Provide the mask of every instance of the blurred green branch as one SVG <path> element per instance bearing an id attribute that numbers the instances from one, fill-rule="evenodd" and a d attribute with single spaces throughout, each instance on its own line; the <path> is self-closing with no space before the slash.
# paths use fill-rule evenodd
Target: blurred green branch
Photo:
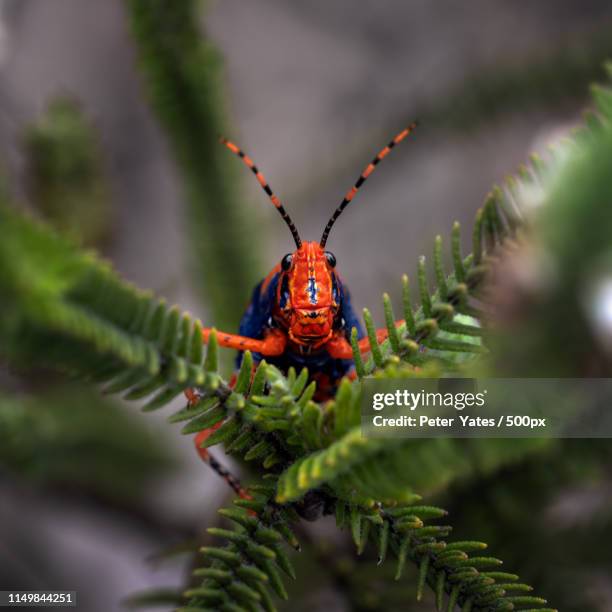
<path id="1" fill-rule="evenodd" d="M 190 249 L 197 274 L 197 285 L 205 302 L 210 308 L 210 318 L 219 328 L 236 328 L 251 289 L 262 274 L 257 260 L 258 244 L 251 226 L 257 213 L 243 205 L 237 186 L 238 163 L 218 142 L 219 135 L 226 133 L 227 129 L 220 56 L 209 41 L 203 39 L 199 24 L 199 1 L 151 0 L 143 3 L 138 0 L 125 0 L 138 50 L 139 59 L 152 105 L 166 130 L 184 180 L 187 205 L 187 226 L 191 239 Z"/>
<path id="2" fill-rule="evenodd" d="M 596 112 L 586 116 L 586 124 L 552 152 L 548 163 L 536 158 L 531 177 L 532 188 L 516 186 L 515 196 L 534 208 L 533 235 L 523 249 L 499 264 L 495 289 L 503 297 L 496 316 L 503 324 L 494 339 L 495 368 L 505 376 L 535 375 L 544 376 L 588 377 L 609 376 L 612 369 L 612 323 L 609 315 L 612 279 L 612 186 L 609 161 L 612 157 L 612 95 L 609 89 L 597 87 L 593 90 Z M 612 77 L 612 63 L 606 67 Z M 526 273 L 531 274 L 531 281 L 526 281 Z M 514 340 L 518 337 L 524 339 L 520 344 Z"/>
<path id="3" fill-rule="evenodd" d="M 175 461 L 165 446 L 156 441 L 152 431 L 119 405 L 90 388 L 75 384 L 69 385 L 64 384 L 37 395 L 23 394 L 0 395 L 0 463 L 11 472 L 38 484 L 75 487 L 104 497 L 120 500 L 137 500 L 145 491 L 152 479 L 175 465 Z"/>
<path id="4" fill-rule="evenodd" d="M 84 245 L 98 245 L 109 236 L 112 219 L 108 189 L 102 174 L 102 156 L 96 135 L 76 102 L 68 98 L 58 98 L 51 102 L 43 115 L 26 129 L 24 139 L 27 162 L 27 185 L 29 198 L 50 223 Z"/>

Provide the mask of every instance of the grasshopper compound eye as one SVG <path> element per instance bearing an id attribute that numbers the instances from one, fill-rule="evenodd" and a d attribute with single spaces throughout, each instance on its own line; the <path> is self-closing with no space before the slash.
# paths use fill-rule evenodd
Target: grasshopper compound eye
<path id="1" fill-rule="evenodd" d="M 281 262 L 281 267 L 283 271 L 287 271 L 290 269 L 292 262 L 293 257 L 291 253 L 287 253 L 282 259 Z"/>
<path id="2" fill-rule="evenodd" d="M 335 268 L 337 263 L 335 255 L 329 251 L 326 251 L 325 254 L 327 261 L 332 268 Z"/>

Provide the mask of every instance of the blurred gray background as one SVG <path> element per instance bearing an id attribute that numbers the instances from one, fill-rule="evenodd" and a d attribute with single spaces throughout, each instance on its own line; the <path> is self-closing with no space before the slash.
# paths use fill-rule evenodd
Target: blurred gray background
<path id="1" fill-rule="evenodd" d="M 318 239 L 326 220 L 372 156 L 411 119 L 422 119 L 418 130 L 380 166 L 335 227 L 328 243 L 357 307 L 369 306 L 380 318 L 380 296 L 385 290 L 397 297 L 401 273 L 415 274 L 416 257 L 431 250 L 436 233 L 448 232 L 455 219 L 468 223 L 490 187 L 578 120 L 588 95 L 587 86 L 562 89 L 556 105 L 528 99 L 513 107 L 512 96 L 485 99 L 475 116 L 440 121 L 465 101 L 472 78 L 481 74 L 520 75 L 522 67 L 572 52 L 588 54 L 593 40 L 612 29 L 612 4 L 602 1 L 473 0 L 468 2 L 412 0 L 283 2 L 279 0 L 209 2 L 201 26 L 225 56 L 227 92 L 233 128 L 229 135 L 253 157 L 291 213 L 304 238 Z M 210 323 L 187 274 L 184 205 L 179 178 L 163 133 L 148 106 L 121 0 L 5 0 L 0 3 L 0 146 L 17 195 L 24 195 L 23 127 L 41 113 L 50 98 L 65 93 L 76 97 L 101 135 L 105 166 L 115 204 L 116 230 L 105 254 L 125 277 L 166 297 Z M 58 582 L 80 591 L 83 611 L 117 610 L 119 599 L 141 588 L 179 583 L 185 568 L 179 563 L 157 571 L 143 560 L 159 547 L 154 528 L 134 522 L 120 526 L 95 508 L 76 502 L 72 505 L 4 484 L 0 503 L 0 565 L 20 564 L 12 532 L 26 524 L 49 557 L 40 569 L 57 559 Z M 205 524 L 226 492 L 197 460 L 190 441 L 162 422 L 151 427 L 175 446 L 185 465 L 179 476 L 160 483 L 151 496 L 151 512 L 180 525 Z M 244 169 L 241 192 L 257 211 L 265 265 L 271 268 L 292 246 L 290 235 L 251 175 Z M 36 565 L 26 569 L 36 577 Z"/>

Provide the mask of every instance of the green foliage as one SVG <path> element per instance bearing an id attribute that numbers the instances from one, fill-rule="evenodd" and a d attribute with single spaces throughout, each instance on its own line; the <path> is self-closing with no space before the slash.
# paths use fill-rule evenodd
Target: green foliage
<path id="1" fill-rule="evenodd" d="M 19 363 L 36 363 L 74 374 L 80 374 L 100 381 L 114 379 L 110 389 L 115 392 L 131 387 L 133 399 L 158 391 L 149 406 L 163 405 L 182 391 L 187 385 L 203 383 L 201 337 L 200 324 L 177 310 L 120 280 L 107 265 L 99 261 L 92 255 L 80 253 L 69 243 L 41 226 L 0 205 L 0 220 L 5 238 L 0 244 L 0 287 L 6 299 L 0 318 L 3 354 Z"/>
<path id="2" fill-rule="evenodd" d="M 502 466 L 523 460 L 528 454 L 546 449 L 548 441 L 540 439 L 508 440 L 490 439 L 469 440 L 436 438 L 431 440 L 415 440 L 408 444 L 403 440 L 375 440 L 362 438 L 360 427 L 356 426 L 347 434 L 327 448 L 297 461 L 284 473 L 279 483 L 279 499 L 284 501 L 297 499 L 313 488 L 328 484 L 338 496 L 348 500 L 360 499 L 367 503 L 377 500 L 391 502 L 410 500 L 416 491 L 430 494 L 438 491 L 456 480 L 477 474 L 485 474 L 497 470 Z"/>
<path id="3" fill-rule="evenodd" d="M 335 486 L 323 493 L 340 509 L 349 501 L 353 533 L 361 549 L 367 539 L 355 525 L 378 523 L 379 506 L 369 489 L 374 483 L 370 474 L 363 485 L 369 494 L 347 497 L 344 491 L 365 477 L 358 456 L 351 448 L 356 404 L 353 387 L 345 382 L 336 401 L 321 407 L 312 400 L 314 385 L 307 385 L 307 373 L 284 375 L 262 362 L 251 381 L 251 359 L 247 355 L 233 390 L 215 372 L 218 362 L 216 338 L 212 334 L 205 360 L 202 354 L 199 324 L 123 283 L 94 257 L 82 255 L 63 240 L 5 208 L 0 211 L 10 239 L 1 244 L 0 257 L 20 260 L 20 266 L 11 266 L 0 278 L 9 300 L 2 319 L 3 349 L 11 357 L 30 363 L 44 363 L 99 380 L 112 380 L 106 391 L 123 392 L 131 399 L 153 396 L 144 409 L 160 407 L 187 385 L 197 385 L 202 401 L 173 415 L 170 420 L 188 420 L 184 433 L 200 431 L 224 420 L 223 424 L 206 442 L 207 447 L 223 442 L 227 450 L 259 464 L 265 472 L 293 463 L 281 480 L 289 482 L 296 461 L 321 448 L 334 455 L 334 444 L 350 448 L 349 474 L 338 478 L 328 465 L 315 462 L 323 471 L 321 483 L 331 480 Z M 449 528 L 421 531 L 398 541 L 394 522 L 389 523 L 389 548 L 397 554 L 401 566 L 407 559 L 421 566 L 425 557 L 447 546 L 435 537 L 448 535 Z M 191 607 L 215 600 L 232 609 L 248 600 L 270 603 L 259 587 L 255 591 L 247 585 L 219 590 L 227 574 L 206 573 L 203 590 L 195 592 Z M 421 570 L 428 585 L 456 600 L 459 596 L 450 577 L 459 570 L 451 565 L 436 566 L 436 557 L 432 562 L 432 572 Z M 262 552 L 257 536 L 247 530 L 237 536 L 221 533 L 242 550 Z M 384 500 L 405 505 L 416 498 L 402 487 L 395 492 L 385 491 Z M 392 355 L 379 365 L 380 371 L 396 375 L 398 355 Z M 438 302 L 433 295 L 421 313 L 425 322 L 431 319 Z M 475 597 L 473 609 L 485 609 L 482 592 L 463 589 Z M 504 590 L 488 589 L 490 600 L 498 604 L 506 596 Z M 260 514 L 265 507 L 257 500 L 241 503 Z M 286 506 L 283 485 L 277 489 L 275 505 Z M 360 446 L 365 459 L 377 443 L 366 441 Z M 414 330 L 418 334 L 433 325 L 422 326 L 417 311 Z M 462 571 L 458 575 L 471 580 L 479 569 Z M 301 508 L 306 501 L 292 501 L 287 512 Z M 482 277 L 466 274 L 472 289 Z M 410 443 L 404 442 L 405 448 L 397 451 L 409 453 Z M 414 351 L 407 353 L 409 364 L 414 358 Z M 391 461 L 403 458 L 391 452 Z M 394 517 L 392 506 L 384 516 Z M 217 585 L 210 593 L 210 579 Z M 420 342 L 431 336 L 419 335 Z M 54 347 L 51 358 L 47 347 Z M 467 605 L 468 597 L 459 600 Z"/>
<path id="4" fill-rule="evenodd" d="M 142 428 L 139 422 L 122 408 L 92 389 L 75 384 L 63 384 L 38 394 L 3 394 L 0 398 L 0 463 L 12 473 L 33 482 L 47 486 L 63 486 L 83 489 L 99 496 L 120 500 L 137 499 L 153 476 L 172 467 L 175 462 L 166 450 L 157 443 L 152 431 Z"/>
<path id="5" fill-rule="evenodd" d="M 497 570 L 503 561 L 483 554 L 488 545 L 477 541 L 460 541 L 448 543 L 445 538 L 450 534 L 452 527 L 429 522 L 445 517 L 447 513 L 442 509 L 432 506 L 419 505 L 417 495 L 413 502 L 396 508 L 386 509 L 379 507 L 368 513 L 364 513 L 361 508 L 349 507 L 339 504 L 336 511 L 337 521 L 340 527 L 350 527 L 359 552 L 363 550 L 369 537 L 377 544 L 379 565 L 384 562 L 388 549 L 397 556 L 395 580 L 400 580 L 407 559 L 418 567 L 417 600 L 421 599 L 426 584 L 434 591 L 437 610 L 454 610 L 457 605 L 462 611 L 477 610 L 521 610 L 527 604 L 530 608 L 547 604 L 544 599 L 524 594 L 533 590 L 527 585 L 517 582 L 518 576 Z M 550 608 L 537 608 L 544 612 Z"/>
<path id="6" fill-rule="evenodd" d="M 307 498 L 293 502 L 297 495 L 287 483 L 298 482 L 298 493 L 307 493 L 319 485 L 331 486 L 323 492 L 340 513 L 348 506 L 354 538 L 360 550 L 367 543 L 370 522 L 380 528 L 381 555 L 388 548 L 397 555 L 400 570 L 408 559 L 419 566 L 423 582 L 434 588 L 439 600 L 447 593 L 451 610 L 457 601 L 467 609 L 491 609 L 511 603 L 502 587 L 489 588 L 490 576 L 478 577 L 493 561 L 480 559 L 475 566 L 455 562 L 455 556 L 443 564 L 436 555 L 444 550 L 450 528 L 426 527 L 413 520 L 404 536 L 394 513 L 416 499 L 407 487 L 392 487 L 388 480 L 380 480 L 376 466 L 394 466 L 394 474 L 410 454 L 410 442 L 384 452 L 375 441 L 358 441 L 354 430 L 357 401 L 351 384 L 345 382 L 336 400 L 323 407 L 312 400 L 315 385 L 307 385 L 307 373 L 284 375 L 262 362 L 251 381 L 251 358 L 246 356 L 234 390 L 229 388 L 216 372 L 218 362 L 216 337 L 213 332 L 203 365 L 199 325 L 124 284 L 93 258 L 80 255 L 66 243 L 4 209 L 5 222 L 13 224 L 12 239 L 4 247 L 4 257 L 27 244 L 35 247 L 22 254 L 23 268 L 37 272 L 24 288 L 16 274 L 1 277 L 16 299 L 12 313 L 23 318 L 17 329 L 28 329 L 28 343 L 8 342 L 13 356 L 44 362 L 40 342 L 51 334 L 55 365 L 100 379 L 113 379 L 106 391 L 127 391 L 126 397 L 136 399 L 156 393 L 144 409 L 161 406 L 187 385 L 197 385 L 202 401 L 177 413 L 171 420 L 188 420 L 184 433 L 203 430 L 223 420 L 223 425 L 205 441 L 206 446 L 223 443 L 227 450 L 259 464 L 265 472 L 290 463 L 287 473 L 282 473 L 274 504 L 305 504 Z M 465 259 L 455 258 L 454 273 L 430 296 L 422 263 L 419 276 L 421 308 L 414 312 L 408 298 L 405 302 L 406 325 L 386 347 L 378 346 L 371 362 L 360 367 L 366 371 L 395 376 L 399 369 L 431 361 L 445 363 L 444 355 L 460 348 L 479 355 L 481 343 L 467 343 L 440 336 L 439 329 L 450 335 L 467 327 L 453 327 L 455 309 L 473 315 L 475 310 L 467 301 L 468 292 L 475 292 L 484 277 L 484 259 L 501 240 L 491 203 L 477 216 L 474 255 Z M 248 601 L 271 607 L 261 588 L 235 581 L 224 569 L 205 573 L 204 586 L 190 593 L 194 597 L 188 608 L 215 603 L 232 610 Z M 223 531 L 218 534 L 230 539 L 230 556 L 220 555 L 235 565 L 238 546 L 253 564 L 258 553 L 265 556 L 259 536 L 247 529 L 235 535 Z M 260 515 L 265 508 L 256 500 L 245 504 Z M 432 348 L 431 357 L 413 348 L 421 343 Z M 373 455 L 376 474 L 362 468 Z M 337 472 L 338 458 L 346 459 L 346 471 Z M 49 310 L 64 315 L 49 319 L 44 313 Z M 382 512 L 378 498 L 392 506 Z M 37 295 L 36 308 L 24 307 Z M 77 363 L 73 358 L 75 343 L 79 343 Z M 366 326 L 371 330 L 372 324 L 366 314 Z M 487 251 L 482 248 L 483 235 L 487 242 Z M 455 276 L 464 279 L 463 283 L 454 282 Z M 36 256 L 45 253 L 45 262 Z M 430 449 L 433 456 L 441 449 Z M 269 571 L 267 577 L 277 584 Z M 541 600 L 529 599 L 534 605 Z"/>
<path id="7" fill-rule="evenodd" d="M 234 529 L 210 528 L 208 533 L 227 542 L 225 547 L 205 547 L 200 550 L 210 562 L 209 566 L 198 568 L 194 571 L 194 576 L 201 581 L 201 585 L 188 590 L 184 596 L 189 599 L 188 606 L 182 610 L 198 610 L 211 608 L 220 610 L 251 609 L 255 607 L 269 611 L 276 610 L 271 597 L 270 588 L 279 598 L 288 599 L 280 572 L 295 580 L 295 571 L 285 549 L 287 544 L 295 548 L 300 548 L 289 525 L 298 519 L 294 510 L 275 504 L 270 500 L 275 491 L 273 483 L 255 488 L 252 500 L 237 500 L 238 507 L 219 510 L 220 514 L 234 524 Z"/>
<path id="8" fill-rule="evenodd" d="M 487 352 L 479 338 L 485 332 L 480 324 L 483 281 L 491 269 L 492 255 L 515 238 L 519 220 L 512 212 L 500 189 L 495 187 L 476 216 L 473 231 L 473 253 L 462 259 L 460 228 L 458 222 L 454 224 L 451 239 L 452 273 L 446 274 L 443 263 L 442 236 L 436 236 L 434 252 L 434 268 L 437 290 L 431 292 L 427 276 L 425 256 L 419 258 L 417 280 L 420 307 L 416 310 L 412 304 L 409 277 L 403 276 L 403 323 L 396 327 L 394 322 L 396 318 L 388 296 L 383 297 L 386 324 L 390 338 L 381 345 L 376 340 L 374 324 L 368 311 L 364 309 L 364 318 L 373 351 L 371 359 L 363 365 L 358 349 L 353 344 L 353 358 L 359 365 L 360 377 L 388 368 L 386 375 L 400 376 L 399 362 L 416 366 L 439 361 L 441 366 L 451 369 L 458 353 L 473 357 Z"/>
<path id="9" fill-rule="evenodd" d="M 111 221 L 108 190 L 102 175 L 99 142 L 77 103 L 69 98 L 59 98 L 52 101 L 41 118 L 27 128 L 25 135 L 25 151 L 28 163 L 27 185 L 30 198 L 35 205 L 54 226 L 87 245 L 96 244 L 108 237 Z"/>
<path id="10" fill-rule="evenodd" d="M 244 304 L 261 272 L 256 260 L 255 237 L 246 221 L 257 213 L 242 206 L 236 187 L 238 164 L 217 140 L 227 130 L 221 73 L 221 58 L 211 43 L 203 38 L 199 26 L 199 3 L 194 0 L 154 0 L 144 3 L 137 0 L 125 0 L 137 46 L 140 63 L 152 105 L 166 130 L 184 180 L 187 208 L 187 225 L 192 241 L 193 263 L 198 275 L 197 286 L 203 289 L 203 298 L 211 309 L 211 317 L 221 329 L 232 329 L 238 324 Z"/>
<path id="11" fill-rule="evenodd" d="M 609 440 L 560 440 L 544 455 L 532 455 L 519 465 L 514 465 L 487 477 L 456 483 L 441 495 L 440 503 L 448 507 L 454 518 L 458 538 L 475 532 L 494 549 L 503 552 L 504 561 L 510 567 L 517 567 L 544 592 L 555 593 L 555 600 L 563 602 L 562 610 L 569 612 L 606 609 L 592 585 L 592 576 L 600 572 L 609 574 L 612 569 L 611 559 L 602 550 L 601 543 L 609 541 L 611 524 L 607 502 L 593 503 L 593 493 L 602 489 L 606 468 L 610 463 L 612 449 Z M 577 514 L 566 516 L 558 511 L 570 500 L 574 501 Z M 550 559 L 555 559 L 555 571 L 549 571 Z"/>
<path id="12" fill-rule="evenodd" d="M 509 298 L 498 316 L 505 324 L 495 338 L 495 354 L 504 356 L 503 363 L 495 363 L 496 369 L 508 376 L 537 373 L 541 376 L 608 376 L 612 365 L 612 347 L 605 289 L 610 278 L 612 218 L 607 202 L 612 201 L 612 188 L 606 161 L 612 153 L 612 94 L 609 89 L 597 87 L 594 91 L 595 112 L 586 115 L 586 125 L 575 132 L 573 138 L 551 153 L 551 160 L 546 164 L 537 159 L 534 171 L 520 188 L 515 189 L 517 196 L 538 205 L 533 224 L 533 238 L 527 246 L 530 250 L 529 261 L 519 251 L 505 264 L 513 274 L 506 274 L 502 263 L 498 292 L 507 296 L 522 296 L 523 300 Z M 530 284 L 521 279 L 529 268 L 533 280 Z M 512 340 L 518 336 L 525 339 L 521 344 Z M 612 65 L 607 69 L 612 75 Z"/>
<path id="13" fill-rule="evenodd" d="M 418 599 L 427 585 L 433 594 L 438 611 L 551 610 L 511 573 L 498 571 L 501 561 L 482 552 L 487 545 L 475 540 L 450 541 L 451 526 L 437 522 L 446 518 L 446 510 L 421 503 L 419 493 L 464 484 L 468 476 L 511 467 L 536 452 L 556 448 L 541 441 L 364 440 L 359 433 L 359 381 L 344 381 L 334 399 L 322 404 L 314 401 L 315 383 L 308 383 L 308 372 L 281 372 L 262 361 L 252 376 L 253 359 L 247 352 L 233 388 L 219 374 L 218 345 L 213 331 L 204 356 L 200 323 L 127 284 L 93 256 L 82 254 L 68 242 L 4 206 L 0 209 L 4 238 L 0 245 L 0 289 L 5 297 L 0 317 L 1 352 L 17 364 L 50 366 L 104 384 L 107 392 L 124 393 L 127 399 L 148 399 L 144 409 L 161 408 L 188 386 L 195 387 L 200 400 L 168 417 L 171 422 L 183 422 L 183 433 L 191 434 L 222 424 L 202 445 L 223 444 L 227 452 L 255 465 L 261 480 L 249 489 L 253 499 L 236 499 L 235 508 L 220 511 L 235 527 L 210 529 L 225 544 L 204 547 L 205 563 L 194 571 L 198 583 L 183 594 L 184 610 L 274 610 L 270 590 L 282 598 L 287 594 L 279 574 L 295 575 L 284 547 L 299 548 L 293 531 L 300 517 L 316 518 L 320 512 L 335 512 L 338 526 L 349 531 L 360 555 L 373 543 L 380 561 L 395 556 L 397 580 L 408 562 L 416 567 Z M 373 350 L 367 361 L 356 350 L 354 356 L 358 377 L 430 376 L 442 373 L 468 372 L 515 353 L 497 349 L 484 314 L 497 299 L 489 278 L 531 238 L 519 211 L 533 199 L 548 203 L 535 220 L 543 243 L 564 275 L 535 310 L 537 321 L 553 320 L 557 332 L 569 316 L 586 318 L 579 307 L 584 268 L 608 258 L 610 215 L 600 205 L 611 196 L 606 162 L 612 155 L 612 94 L 602 90 L 595 91 L 599 118 L 591 117 L 572 143 L 553 154 L 549 165 L 534 157 L 529 168 L 521 168 L 519 180 L 493 189 L 476 216 L 472 232 L 472 254 L 462 255 L 460 229 L 455 223 L 450 242 L 450 270 L 445 269 L 442 237 L 435 239 L 432 280 L 423 257 L 418 261 L 416 284 L 403 279 L 403 323 L 395 327 L 396 314 L 388 296 L 383 297 L 388 340 L 378 344 L 371 315 L 365 310 L 364 319 Z M 158 2 L 147 12 L 134 2 L 129 4 L 151 82 L 164 83 L 159 90 L 182 92 L 195 111 L 184 120 L 162 106 L 178 144 L 188 140 L 182 130 L 188 125 L 210 127 L 190 87 L 182 88 L 206 62 L 187 63 L 175 73 L 169 61 L 179 49 L 183 58 L 202 53 L 193 24 L 193 5 Z M 185 26 L 185 39 L 165 33 L 161 9 L 166 17 Z M 192 162 L 204 152 L 181 148 L 179 157 L 192 174 Z M 553 317 L 552 301 L 570 295 L 572 300 Z M 203 182 L 196 185 L 199 195 L 215 191 Z M 224 256 L 216 243 L 209 264 Z M 538 348 L 537 342 L 523 332 L 528 349 Z M 551 325 L 540 324 L 548 347 Z M 593 236 L 589 249 L 583 247 L 582 234 Z M 558 227 L 550 219 L 550 214 L 564 217 Z M 575 336 L 563 336 L 573 346 L 581 345 Z M 413 305 L 411 291 L 419 296 L 418 308 Z"/>

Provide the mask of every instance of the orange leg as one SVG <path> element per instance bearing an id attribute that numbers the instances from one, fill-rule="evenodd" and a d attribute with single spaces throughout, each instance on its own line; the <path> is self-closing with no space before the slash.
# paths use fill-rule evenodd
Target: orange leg
<path id="1" fill-rule="evenodd" d="M 209 462 L 210 454 L 207 448 L 201 448 L 201 444 L 209 437 L 222 425 L 224 421 L 220 421 L 214 425 L 209 428 L 203 430 L 196 434 L 194 438 L 194 443 L 196 450 L 198 454 L 202 460 L 208 463 Z"/>
<path id="2" fill-rule="evenodd" d="M 325 348 L 331 356 L 337 359 L 353 359 L 353 353 L 351 345 L 344 335 L 337 334 L 325 346 Z M 370 342 L 368 336 L 358 341 L 358 346 L 361 353 L 368 353 L 371 349 Z M 388 331 L 385 327 L 376 331 L 376 338 L 379 343 L 384 341 L 388 336 Z M 405 322 L 401 320 L 395 323 L 397 327 Z"/>
<path id="3" fill-rule="evenodd" d="M 286 334 L 277 329 L 270 329 L 263 339 L 255 339 L 234 334 L 229 334 L 221 332 L 217 332 L 217 339 L 220 346 L 242 351 L 247 350 L 261 354 L 264 356 L 275 356 L 280 355 L 284 352 L 287 342 Z M 211 333 L 211 328 L 204 328 L 202 331 L 203 342 L 207 343 Z"/>
<path id="4" fill-rule="evenodd" d="M 211 427 L 201 431 L 194 437 L 194 444 L 197 452 L 202 461 L 206 463 L 219 475 L 224 479 L 240 498 L 244 499 L 253 500 L 252 496 L 242 487 L 238 479 L 234 476 L 221 464 L 216 459 L 206 448 L 201 448 L 201 444 L 217 430 L 225 421 L 220 421 Z M 199 402 L 201 398 L 200 394 L 196 389 L 188 388 L 184 392 L 190 406 L 193 406 Z M 235 375 L 230 385 L 235 384 Z"/>
<path id="5" fill-rule="evenodd" d="M 215 425 L 198 433 L 194 438 L 194 444 L 200 458 L 212 468 L 216 473 L 222 477 L 240 498 L 250 500 L 254 498 L 242 487 L 239 480 L 212 456 L 206 448 L 201 448 L 202 443 L 223 424 L 223 420 Z"/>

